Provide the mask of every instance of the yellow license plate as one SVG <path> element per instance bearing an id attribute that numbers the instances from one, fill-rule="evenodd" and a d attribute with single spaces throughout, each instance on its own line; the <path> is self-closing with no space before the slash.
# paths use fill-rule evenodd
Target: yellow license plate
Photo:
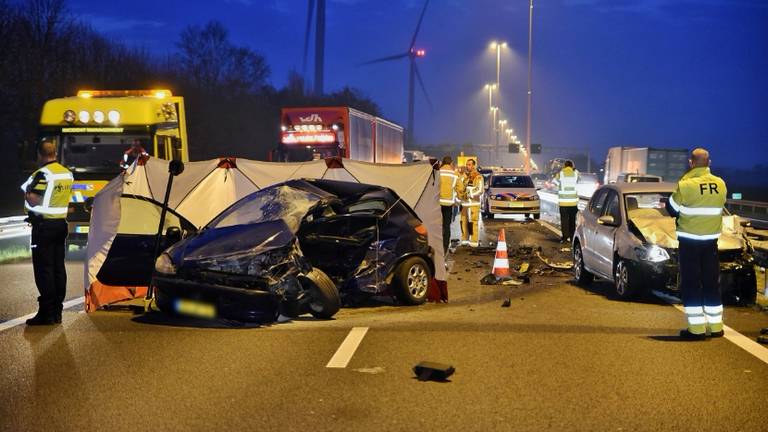
<path id="1" fill-rule="evenodd" d="M 178 313 L 196 317 L 212 319 L 216 317 L 216 309 L 215 305 L 198 301 L 183 299 L 178 299 L 175 304 L 175 308 Z"/>
<path id="2" fill-rule="evenodd" d="M 513 202 L 508 202 L 507 205 L 509 207 L 522 207 L 523 205 L 523 203 L 522 202 L 512 201 Z"/>
<path id="3" fill-rule="evenodd" d="M 75 233 L 81 233 L 85 234 L 89 233 L 89 226 L 76 226 L 75 229 Z"/>

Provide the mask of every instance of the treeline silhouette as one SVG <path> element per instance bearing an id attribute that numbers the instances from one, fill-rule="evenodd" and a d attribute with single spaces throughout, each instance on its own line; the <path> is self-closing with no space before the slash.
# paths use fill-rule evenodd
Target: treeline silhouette
<path id="1" fill-rule="evenodd" d="M 188 26 L 178 36 L 175 51 L 161 58 L 146 51 L 106 37 L 68 11 L 66 0 L 27 0 L 20 2 L 0 1 L 0 123 L 0 144 L 4 155 L 16 155 L 21 163 L 34 155 L 27 154 L 37 139 L 36 130 L 42 105 L 48 99 L 73 95 L 81 88 L 110 89 L 136 89 L 166 87 L 185 97 L 191 159 L 196 160 L 222 156 L 233 156 L 261 159 L 277 144 L 279 137 L 279 110 L 284 105 L 348 105 L 373 114 L 381 114 L 378 105 L 355 89 L 346 87 L 336 92 L 319 96 L 309 95 L 300 74 L 292 72 L 286 86 L 278 89 L 269 84 L 270 68 L 265 58 L 253 49 L 236 45 L 229 40 L 227 30 L 220 22 L 212 21 L 203 26 Z"/>

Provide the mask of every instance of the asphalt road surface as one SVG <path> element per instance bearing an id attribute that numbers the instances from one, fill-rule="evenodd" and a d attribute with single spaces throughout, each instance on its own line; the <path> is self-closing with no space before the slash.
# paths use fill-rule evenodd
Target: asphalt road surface
<path id="1" fill-rule="evenodd" d="M 256 329 L 207 328 L 138 322 L 129 312 L 79 313 L 77 306 L 65 312 L 62 326 L 39 328 L 13 327 L 0 332 L 0 431 L 41 430 L 190 430 L 373 431 L 610 430 L 751 431 L 766 430 L 764 408 L 768 394 L 768 364 L 757 357 L 768 351 L 759 345 L 753 354 L 726 338 L 696 342 L 681 342 L 674 337 L 685 321 L 681 312 L 661 300 L 616 301 L 608 294 L 610 286 L 601 281 L 586 289 L 572 285 L 569 274 L 548 269 L 525 246 L 542 247 L 544 256 L 556 261 L 568 259 L 551 233 L 538 224 L 496 220 L 486 224 L 487 237 L 494 240 L 499 227 L 505 227 L 512 266 L 530 262 L 530 283 L 517 286 L 481 286 L 479 281 L 491 268 L 493 251 L 460 249 L 452 256 L 449 283 L 450 303 L 405 308 L 381 302 L 341 311 L 331 322 L 303 319 Z M 34 290 L 29 263 L 0 265 L 0 320 L 7 320 L 34 311 Z M 768 315 L 749 308 L 726 308 L 725 323 L 752 339 L 760 327 L 768 326 Z M 448 382 L 419 382 L 410 369 L 421 360 L 449 363 L 457 369 Z M 82 263 L 70 263 L 70 296 L 75 299 L 82 291 Z M 500 307 L 509 298 L 510 307 Z"/>

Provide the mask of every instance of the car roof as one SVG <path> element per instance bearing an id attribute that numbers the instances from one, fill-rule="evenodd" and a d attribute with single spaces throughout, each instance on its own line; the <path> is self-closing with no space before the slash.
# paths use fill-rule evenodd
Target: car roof
<path id="1" fill-rule="evenodd" d="M 599 189 L 608 188 L 616 191 L 622 194 L 633 193 L 650 193 L 657 192 L 670 193 L 675 191 L 677 185 L 675 183 L 665 182 L 637 182 L 635 183 L 613 183 L 603 186 Z"/>

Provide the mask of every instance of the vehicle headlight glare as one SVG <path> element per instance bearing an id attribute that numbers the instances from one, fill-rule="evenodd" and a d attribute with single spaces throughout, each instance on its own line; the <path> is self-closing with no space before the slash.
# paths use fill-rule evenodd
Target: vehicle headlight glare
<path id="1" fill-rule="evenodd" d="M 88 123 L 90 119 L 90 113 L 87 111 L 83 111 L 85 110 L 78 112 L 78 118 L 81 123 Z"/>
<path id="2" fill-rule="evenodd" d="M 162 253 L 157 259 L 155 265 L 155 270 L 160 273 L 167 274 L 176 274 L 176 268 L 172 261 L 170 257 L 167 253 Z"/>
<path id="3" fill-rule="evenodd" d="M 104 122 L 105 118 L 105 114 L 101 111 L 97 111 L 99 110 L 93 112 L 93 119 L 96 123 L 100 124 Z"/>
<path id="4" fill-rule="evenodd" d="M 64 113 L 63 118 L 66 123 L 71 123 L 75 121 L 76 119 L 76 113 L 72 110 L 66 110 Z"/>
<path id="5" fill-rule="evenodd" d="M 107 114 L 107 116 L 109 120 L 112 124 L 118 124 L 120 120 L 120 114 L 118 111 L 114 110 L 110 110 Z"/>
<path id="6" fill-rule="evenodd" d="M 668 253 L 665 249 L 660 247 L 656 245 L 648 245 L 650 246 L 636 248 L 637 254 L 640 259 L 645 261 L 654 262 L 660 262 L 668 260 L 670 257 Z"/>

